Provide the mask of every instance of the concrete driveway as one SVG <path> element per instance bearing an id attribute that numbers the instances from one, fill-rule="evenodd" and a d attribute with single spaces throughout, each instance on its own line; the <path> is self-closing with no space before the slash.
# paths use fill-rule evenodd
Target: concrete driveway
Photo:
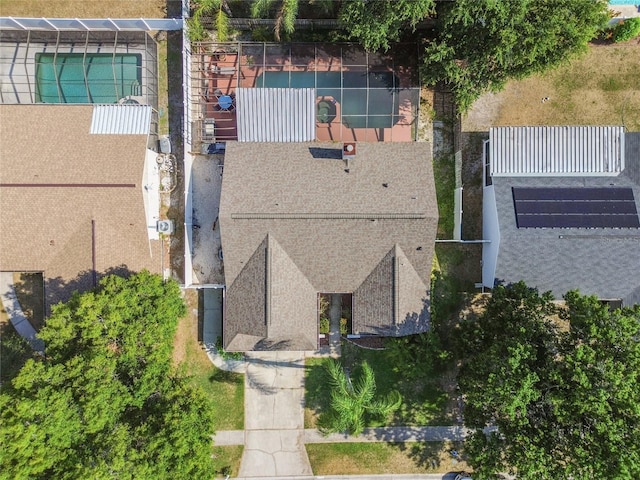
<path id="1" fill-rule="evenodd" d="M 245 378 L 245 446 L 240 468 L 239 477 L 276 477 L 313 475 L 304 444 L 304 352 L 253 352 L 247 354 L 247 368 Z"/>

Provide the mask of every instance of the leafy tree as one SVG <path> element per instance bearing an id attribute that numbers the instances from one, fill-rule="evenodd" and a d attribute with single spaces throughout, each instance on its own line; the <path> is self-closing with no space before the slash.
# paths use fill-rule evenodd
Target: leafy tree
<path id="1" fill-rule="evenodd" d="M 414 30 L 417 24 L 435 12 L 435 0 L 429 0 L 344 0 L 339 13 L 339 20 L 343 27 L 347 30 L 352 38 L 358 41 L 369 51 L 388 50 L 391 42 L 399 40 L 402 33 L 407 30 Z"/>
<path id="2" fill-rule="evenodd" d="M 176 282 L 163 282 L 159 276 L 142 272 L 125 279 L 114 275 L 104 278 L 96 291 L 75 295 L 68 303 L 56 305 L 40 335 L 47 345 L 46 358 L 28 360 L 11 383 L 3 386 L 0 398 L 0 478 L 183 478 L 207 475 L 212 466 L 210 452 L 213 421 L 211 409 L 202 393 L 174 372 L 171 363 L 172 344 L 178 317 L 186 312 Z"/>
<path id="3" fill-rule="evenodd" d="M 454 2 L 438 2 L 436 38 L 426 48 L 423 75 L 428 84 L 443 82 L 452 89 L 459 109 L 463 112 L 467 110 L 478 96 L 487 91 L 499 91 L 508 79 L 517 79 L 541 72 L 565 62 L 586 50 L 588 42 L 605 26 L 608 19 L 606 0 L 458 0 Z"/>
<path id="4" fill-rule="evenodd" d="M 402 399 L 398 391 L 393 391 L 383 398 L 375 399 L 376 384 L 374 372 L 365 360 L 361 367 L 361 373 L 355 384 L 345 372 L 340 363 L 332 359 L 325 365 L 330 376 L 331 394 L 331 411 L 321 419 L 325 432 L 342 432 L 346 431 L 354 435 L 359 435 L 365 427 L 365 414 L 385 418 L 400 407 Z"/>
<path id="5" fill-rule="evenodd" d="M 477 321 L 468 321 L 461 326 L 457 351 L 462 364 L 458 380 L 465 399 L 465 423 L 476 430 L 466 442 L 466 450 L 480 478 L 509 469 L 523 479 L 572 478 L 631 478 L 640 474 L 640 394 L 637 386 L 640 376 L 640 306 L 611 311 L 594 297 L 571 292 L 565 295 L 565 306 L 557 306 L 549 293 L 541 294 L 521 283 L 505 287 L 496 287 L 485 311 Z M 497 431 L 487 435 L 481 430 L 490 425 L 497 426 Z"/>

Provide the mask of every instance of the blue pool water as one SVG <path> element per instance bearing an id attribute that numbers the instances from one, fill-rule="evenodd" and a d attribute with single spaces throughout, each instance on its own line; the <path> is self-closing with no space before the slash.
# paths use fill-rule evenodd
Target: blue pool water
<path id="1" fill-rule="evenodd" d="M 302 72 L 268 71 L 259 75 L 256 82 L 257 87 L 274 88 L 316 88 L 317 97 L 332 97 L 341 105 L 341 119 L 343 124 L 350 128 L 390 128 L 399 121 L 399 103 L 398 99 L 399 79 L 391 72 Z"/>
<path id="2" fill-rule="evenodd" d="M 36 53 L 36 101 L 40 103 L 115 103 L 120 99 L 129 95 L 140 95 L 141 85 L 141 54 L 95 54 L 69 53 Z"/>
<path id="3" fill-rule="evenodd" d="M 612 5 L 640 5 L 640 0 L 609 0 L 609 4 Z"/>

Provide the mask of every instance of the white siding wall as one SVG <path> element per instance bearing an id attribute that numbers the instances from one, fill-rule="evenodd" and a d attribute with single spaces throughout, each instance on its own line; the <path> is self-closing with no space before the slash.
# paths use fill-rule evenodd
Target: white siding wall
<path id="1" fill-rule="evenodd" d="M 490 186 L 483 189 L 483 239 L 490 241 L 483 244 L 482 265 L 482 281 L 485 287 L 493 288 L 494 284 L 500 240 L 500 234 L 494 187 Z"/>

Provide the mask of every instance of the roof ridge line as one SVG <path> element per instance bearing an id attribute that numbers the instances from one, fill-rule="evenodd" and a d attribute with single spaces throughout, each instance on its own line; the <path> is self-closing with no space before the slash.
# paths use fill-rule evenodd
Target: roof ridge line
<path id="1" fill-rule="evenodd" d="M 371 220 L 384 219 L 425 219 L 430 217 L 423 213 L 401 213 L 397 214 L 373 213 L 369 214 L 363 213 L 236 213 L 231 215 L 231 219 L 367 219 Z"/>

